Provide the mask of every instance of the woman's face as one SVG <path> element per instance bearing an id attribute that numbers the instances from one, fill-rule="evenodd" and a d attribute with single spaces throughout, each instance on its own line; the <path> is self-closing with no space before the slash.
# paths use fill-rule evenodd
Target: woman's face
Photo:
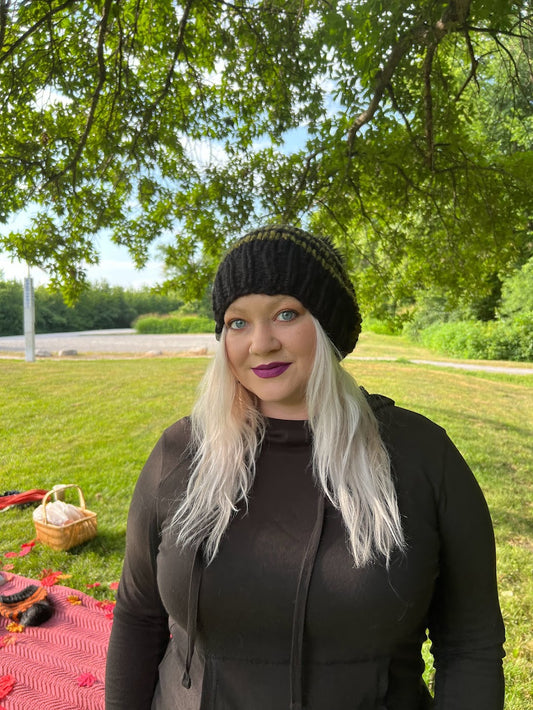
<path id="1" fill-rule="evenodd" d="M 226 351 L 231 370 L 238 381 L 259 399 L 261 412 L 268 417 L 283 419 L 307 419 L 306 389 L 314 362 L 316 346 L 316 329 L 310 313 L 297 299 L 290 296 L 278 295 L 251 294 L 236 299 L 228 308 L 224 317 L 226 329 Z"/>

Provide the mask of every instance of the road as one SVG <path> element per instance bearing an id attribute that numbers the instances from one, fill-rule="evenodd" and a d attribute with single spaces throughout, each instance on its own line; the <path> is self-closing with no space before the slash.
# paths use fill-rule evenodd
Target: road
<path id="1" fill-rule="evenodd" d="M 112 329 L 114 330 L 72 332 L 68 333 L 40 334 L 35 335 L 35 349 L 37 354 L 46 352 L 55 356 L 66 350 L 75 350 L 78 355 L 85 355 L 110 353 L 119 354 L 137 354 L 155 353 L 168 354 L 199 351 L 205 348 L 205 353 L 213 353 L 216 343 L 215 336 L 211 334 L 178 334 L 150 335 L 138 334 L 134 329 Z M 25 352 L 25 340 L 23 336 L 0 336 L 0 355 L 13 355 Z"/>

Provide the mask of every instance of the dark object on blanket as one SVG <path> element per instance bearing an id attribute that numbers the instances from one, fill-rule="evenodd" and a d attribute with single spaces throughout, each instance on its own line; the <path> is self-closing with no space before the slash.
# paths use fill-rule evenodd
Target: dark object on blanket
<path id="1" fill-rule="evenodd" d="M 48 620 L 53 614 L 53 605 L 44 587 L 36 585 L 30 585 L 24 589 L 11 595 L 0 595 L 0 615 L 18 623 L 24 626 L 36 626 L 41 624 Z"/>

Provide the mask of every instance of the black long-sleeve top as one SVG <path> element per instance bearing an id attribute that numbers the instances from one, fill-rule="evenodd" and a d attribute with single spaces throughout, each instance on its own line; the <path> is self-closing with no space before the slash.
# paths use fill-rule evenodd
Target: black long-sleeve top
<path id="1" fill-rule="evenodd" d="M 419 415 L 393 406 L 392 401 L 374 395 L 371 399 L 391 461 L 408 552 L 395 554 L 388 568 L 383 561 L 355 569 L 346 541 L 346 534 L 340 515 L 318 491 L 311 470 L 311 436 L 305 422 L 269 420 L 247 509 L 241 509 L 230 524 L 215 561 L 203 568 L 200 554 L 178 549 L 164 526 L 186 484 L 190 462 L 186 455 L 190 424 L 185 418 L 168 429 L 155 447 L 137 483 L 128 520 L 126 557 L 118 594 L 107 664 L 106 710 L 280 710 L 305 708 L 309 710 L 503 710 L 502 648 L 504 633 L 496 587 L 494 542 L 490 517 L 482 493 L 466 463 L 441 428 Z M 428 628 L 436 667 L 434 702 L 423 683 L 421 649 Z M 306 564 L 309 578 L 302 593 L 301 573 Z"/>

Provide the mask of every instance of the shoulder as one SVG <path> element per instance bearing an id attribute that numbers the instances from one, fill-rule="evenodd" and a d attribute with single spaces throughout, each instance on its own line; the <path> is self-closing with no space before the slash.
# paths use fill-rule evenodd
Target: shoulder
<path id="1" fill-rule="evenodd" d="M 186 489 L 190 465 L 190 421 L 187 417 L 174 423 L 165 430 L 152 450 L 137 480 L 130 510 L 140 514 L 144 511 L 163 511 Z"/>
<path id="2" fill-rule="evenodd" d="M 365 393 L 368 401 L 377 420 L 383 437 L 387 438 L 400 436 L 404 439 L 425 437 L 429 437 L 433 442 L 437 440 L 447 440 L 446 431 L 439 425 L 425 416 L 417 412 L 397 406 L 392 399 L 380 394 L 371 394 Z"/>
<path id="3" fill-rule="evenodd" d="M 397 406 L 392 400 L 381 395 L 366 395 L 377 419 L 383 441 L 391 459 L 391 464 L 397 479 L 414 484 L 420 483 L 422 479 L 429 483 L 435 492 L 440 490 L 445 480 L 457 476 L 471 476 L 470 470 L 444 428 L 422 414 Z"/>
<path id="4" fill-rule="evenodd" d="M 189 447 L 191 439 L 191 422 L 190 417 L 184 417 L 174 423 L 164 430 L 158 444 L 165 453 L 169 453 L 173 456 L 180 452 L 185 452 Z"/>
<path id="5" fill-rule="evenodd" d="M 189 417 L 185 417 L 166 428 L 155 445 L 148 458 L 141 473 L 140 480 L 143 481 L 153 489 L 158 489 L 168 478 L 176 479 L 183 477 L 188 470 L 190 457 L 191 426 Z"/>
<path id="6" fill-rule="evenodd" d="M 152 454 L 156 453 L 160 470 L 160 477 L 162 482 L 170 476 L 174 476 L 180 470 L 188 470 L 191 457 L 191 424 L 190 417 L 184 417 L 165 429 L 156 445 Z"/>

